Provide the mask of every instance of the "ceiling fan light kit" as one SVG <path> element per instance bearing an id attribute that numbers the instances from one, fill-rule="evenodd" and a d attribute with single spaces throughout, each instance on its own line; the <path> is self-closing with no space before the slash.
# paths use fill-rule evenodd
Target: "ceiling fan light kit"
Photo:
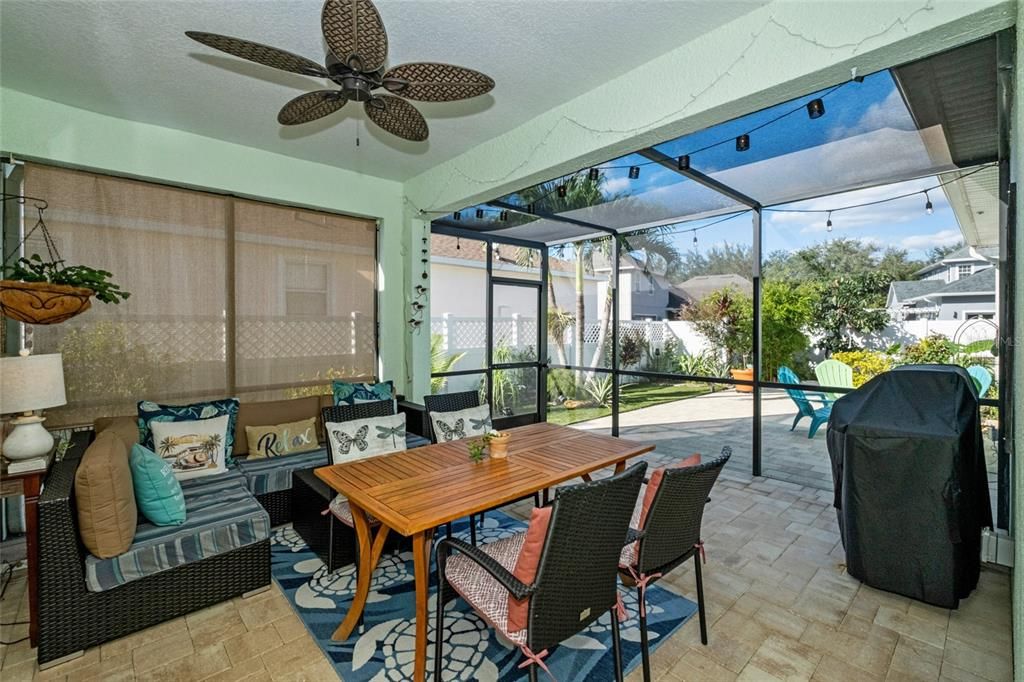
<path id="1" fill-rule="evenodd" d="M 338 90 L 319 90 L 303 94 L 286 103 L 277 116 L 281 125 L 297 125 L 317 120 L 338 111 L 350 101 L 362 103 L 367 117 L 378 126 L 401 138 L 417 142 L 427 140 L 429 128 L 421 113 L 406 100 L 430 102 L 448 102 L 480 96 L 494 88 L 494 82 L 490 77 L 468 68 L 443 63 L 423 62 L 406 63 L 385 70 L 388 48 L 388 38 L 378 11 L 370 0 L 326 0 L 321 15 L 323 37 L 330 51 L 324 67 L 306 58 L 280 49 L 229 36 L 188 30 L 187 36 L 207 46 L 253 62 L 294 73 L 326 79 L 338 86 Z"/>

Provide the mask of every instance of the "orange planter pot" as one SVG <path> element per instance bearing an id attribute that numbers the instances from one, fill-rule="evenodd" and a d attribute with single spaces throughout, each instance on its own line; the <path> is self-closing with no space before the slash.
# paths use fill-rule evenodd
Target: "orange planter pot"
<path id="1" fill-rule="evenodd" d="M 488 444 L 489 448 L 489 453 L 492 458 L 499 459 L 504 458 L 508 456 L 508 445 L 511 439 L 511 434 L 507 432 L 502 432 L 497 435 L 492 435 Z"/>
<path id="2" fill-rule="evenodd" d="M 753 368 L 745 368 L 741 369 L 730 369 L 730 373 L 733 379 L 744 381 L 753 381 L 754 377 Z M 745 385 L 736 385 L 735 390 L 740 393 L 752 393 L 754 387 Z"/>

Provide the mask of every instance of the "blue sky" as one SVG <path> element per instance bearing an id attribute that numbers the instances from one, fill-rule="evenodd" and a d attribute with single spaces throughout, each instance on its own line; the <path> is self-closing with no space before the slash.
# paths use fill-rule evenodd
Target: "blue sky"
<path id="1" fill-rule="evenodd" d="M 773 208 L 832 209 L 922 190 L 940 183 L 935 173 L 953 168 L 950 161 L 935 150 L 942 131 L 918 131 L 889 71 L 868 75 L 863 82 L 850 81 L 656 146 L 669 157 L 690 154 L 691 165 Z M 862 240 L 883 250 L 890 246 L 906 250 L 912 259 L 923 259 L 930 248 L 958 243 L 962 239 L 958 224 L 942 189 L 929 193 L 935 212 L 927 216 L 923 194 L 884 204 L 833 213 L 833 232 L 827 232 L 825 213 L 765 212 L 763 253 L 781 250 L 791 251 L 839 237 Z M 722 196 L 634 153 L 599 165 L 604 176 L 603 192 L 625 198 L 569 214 L 578 218 L 614 227 L 660 222 L 678 216 L 742 209 Z M 698 250 L 714 245 L 752 243 L 751 219 L 748 214 L 698 232 Z M 683 251 L 693 249 L 691 229 L 719 219 L 715 218 L 680 225 L 677 246 Z M 780 203 L 802 197 L 817 196 L 839 189 L 870 186 L 897 177 L 919 177 L 911 181 L 871 187 L 793 203 Z M 803 107 L 812 99 L 823 98 L 826 114 L 811 121 Z M 750 150 L 738 153 L 733 140 L 742 133 L 750 133 Z M 558 199 L 554 195 L 544 202 L 546 209 L 558 212 Z M 629 179 L 629 166 L 640 165 L 640 178 Z M 792 114 L 773 122 L 774 117 L 795 110 Z M 504 200 L 520 203 L 514 193 Z"/>

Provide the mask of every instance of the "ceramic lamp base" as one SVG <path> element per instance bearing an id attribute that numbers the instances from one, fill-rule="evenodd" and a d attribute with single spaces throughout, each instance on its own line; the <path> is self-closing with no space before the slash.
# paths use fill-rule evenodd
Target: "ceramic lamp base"
<path id="1" fill-rule="evenodd" d="M 42 425 L 44 418 L 32 415 L 28 415 L 15 418 L 11 421 L 15 428 L 3 441 L 3 456 L 7 459 L 13 461 L 45 456 L 52 450 L 54 443 L 53 437 Z"/>

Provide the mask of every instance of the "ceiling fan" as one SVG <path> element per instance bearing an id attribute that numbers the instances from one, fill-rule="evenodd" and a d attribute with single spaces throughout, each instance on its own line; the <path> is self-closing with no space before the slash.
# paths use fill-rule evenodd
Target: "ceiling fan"
<path id="1" fill-rule="evenodd" d="M 187 36 L 205 45 L 244 59 L 275 68 L 304 75 L 329 79 L 341 89 L 319 90 L 301 95 L 286 103 L 277 116 L 281 125 L 295 125 L 310 122 L 338 111 L 350 101 L 362 102 L 368 118 L 383 129 L 399 137 L 413 141 L 425 141 L 429 133 L 427 123 L 421 113 L 405 99 L 430 102 L 454 101 L 483 95 L 495 86 L 490 77 L 468 68 L 443 63 L 411 62 L 384 70 L 388 47 L 388 39 L 379 13 L 371 0 L 325 0 L 321 16 L 322 33 L 329 49 L 325 66 L 301 56 L 276 48 L 233 37 L 188 30 Z"/>

